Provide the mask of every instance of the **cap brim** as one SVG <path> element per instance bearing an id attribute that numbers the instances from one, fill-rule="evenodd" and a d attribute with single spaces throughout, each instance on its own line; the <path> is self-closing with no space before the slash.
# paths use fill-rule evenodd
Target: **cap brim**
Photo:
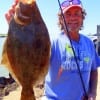
<path id="1" fill-rule="evenodd" d="M 63 13 L 64 13 L 70 9 L 70 8 L 77 7 L 81 9 L 82 9 L 82 6 L 80 5 L 71 5 L 63 9 Z"/>

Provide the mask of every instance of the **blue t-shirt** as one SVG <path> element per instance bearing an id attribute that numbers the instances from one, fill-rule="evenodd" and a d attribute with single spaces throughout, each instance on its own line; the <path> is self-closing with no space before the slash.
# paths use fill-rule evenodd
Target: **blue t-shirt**
<path id="1" fill-rule="evenodd" d="M 80 77 L 78 72 L 77 65 L 75 61 L 73 52 L 69 41 L 66 35 L 64 34 L 60 34 L 57 39 L 52 40 L 51 56 L 50 63 L 49 71 L 46 77 L 45 82 L 45 94 L 47 98 L 47 100 L 80 100 L 84 93 Z M 78 42 L 72 41 L 72 44 L 75 52 L 79 67 L 80 67 L 81 72 L 85 86 L 85 87 L 88 92 L 89 84 L 90 74 L 91 70 L 95 70 L 100 65 L 100 61 L 98 56 L 96 53 L 93 42 L 88 38 L 87 37 L 80 34 L 80 39 Z"/>

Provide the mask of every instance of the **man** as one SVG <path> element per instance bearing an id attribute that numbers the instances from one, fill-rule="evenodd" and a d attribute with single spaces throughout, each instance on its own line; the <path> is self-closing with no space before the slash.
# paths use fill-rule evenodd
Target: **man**
<path id="1" fill-rule="evenodd" d="M 78 32 L 82 29 L 84 19 L 86 14 L 82 6 L 81 1 L 77 0 L 65 0 L 61 5 L 63 12 L 65 20 L 67 26 L 66 26 L 65 26 L 64 20 L 61 13 L 59 13 L 59 24 L 62 31 L 62 32 L 58 38 L 53 40 L 52 41 L 51 60 L 49 71 L 46 78 L 45 83 L 45 95 L 46 95 L 45 99 L 43 97 L 43 100 L 82 100 L 85 99 L 83 85 L 85 86 L 86 93 L 88 96 L 88 100 L 95 100 L 96 98 L 97 84 L 97 80 L 98 76 L 97 67 L 100 66 L 100 62 L 97 54 L 96 53 L 94 46 L 91 40 L 88 39 L 88 38 Z M 79 73 L 78 67 L 78 65 L 81 72 L 83 82 L 81 81 Z M 69 36 L 71 40 L 71 44 L 69 41 L 68 36 Z M 72 48 L 74 49 L 75 55 L 74 54 Z M 77 66 L 76 61 L 77 59 L 78 64 Z M 67 29 L 66 31 L 66 27 L 67 27 Z"/>

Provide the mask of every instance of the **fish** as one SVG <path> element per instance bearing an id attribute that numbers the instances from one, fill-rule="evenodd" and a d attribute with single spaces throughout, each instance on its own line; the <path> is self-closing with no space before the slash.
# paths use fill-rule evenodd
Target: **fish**
<path id="1" fill-rule="evenodd" d="M 51 46 L 49 33 L 46 25 L 42 17 L 39 9 L 37 4 L 35 0 L 19 0 L 19 2 L 16 7 L 14 16 L 12 18 L 10 22 L 8 31 L 8 35 L 4 44 L 3 49 L 2 55 L 2 59 L 1 63 L 6 65 L 6 66 L 11 74 L 14 78 L 21 86 L 22 87 L 20 100 L 36 100 L 35 94 L 34 91 L 34 86 L 40 81 L 44 79 L 47 73 L 49 68 L 50 58 L 50 52 Z"/>

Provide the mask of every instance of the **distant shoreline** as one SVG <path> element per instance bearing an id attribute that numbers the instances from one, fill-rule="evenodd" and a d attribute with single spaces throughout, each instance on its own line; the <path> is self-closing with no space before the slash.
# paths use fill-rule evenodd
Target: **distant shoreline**
<path id="1" fill-rule="evenodd" d="M 0 38 L 7 37 L 7 34 L 0 34 Z"/>
<path id="2" fill-rule="evenodd" d="M 0 77 L 4 77 L 8 78 L 9 76 L 9 72 L 7 68 L 3 65 L 0 65 Z M 2 55 L 2 51 L 5 39 L 6 39 L 7 35 L 8 34 L 0 34 L 0 63 L 1 61 Z"/>

